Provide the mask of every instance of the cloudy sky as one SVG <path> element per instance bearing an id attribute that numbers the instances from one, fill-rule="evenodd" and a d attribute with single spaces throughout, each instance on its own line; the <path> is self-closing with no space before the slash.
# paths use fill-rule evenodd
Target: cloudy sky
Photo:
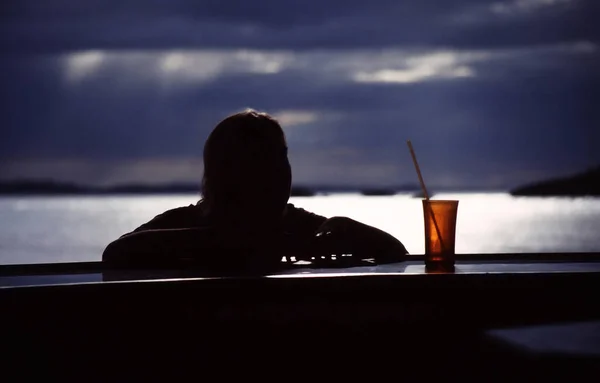
<path id="1" fill-rule="evenodd" d="M 416 182 L 416 177 L 405 142 L 412 139 L 428 185 L 506 188 L 531 180 L 576 172 L 600 163 L 600 3 L 594 0 L 452 0 L 388 1 L 226 0 L 4 0 L 0 8 L 0 179 L 36 177 L 91 183 L 196 181 L 202 175 L 202 145 L 210 130 L 226 115 L 249 106 L 278 116 L 288 138 L 296 184 L 385 185 Z"/>

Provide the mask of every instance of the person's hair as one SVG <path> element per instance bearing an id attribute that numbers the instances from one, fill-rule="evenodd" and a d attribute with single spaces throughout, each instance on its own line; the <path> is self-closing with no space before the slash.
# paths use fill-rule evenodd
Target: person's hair
<path id="1" fill-rule="evenodd" d="M 243 195 L 253 183 L 261 182 L 260 175 L 261 169 L 266 167 L 280 156 L 285 156 L 287 162 L 287 149 L 284 132 L 277 120 L 268 114 L 251 109 L 247 109 L 226 118 L 217 125 L 206 140 L 203 153 L 204 171 L 202 182 L 202 200 L 211 208 L 217 205 L 230 204 L 235 205 L 243 199 Z"/>

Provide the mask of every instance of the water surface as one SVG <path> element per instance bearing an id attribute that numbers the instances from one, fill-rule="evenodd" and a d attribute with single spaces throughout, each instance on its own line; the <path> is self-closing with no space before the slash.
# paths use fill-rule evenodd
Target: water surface
<path id="1" fill-rule="evenodd" d="M 0 197 L 0 264 L 90 261 L 100 260 L 102 251 L 109 242 L 168 209 L 197 203 L 198 195 L 174 195 L 170 196 L 141 196 L 23 197 Z M 437 195 L 435 199 L 459 199 L 456 251 L 460 253 L 556 252 L 600 251 L 600 198 L 541 198 L 515 197 L 502 193 L 458 193 Z M 418 254 L 424 252 L 423 221 L 421 200 L 407 195 L 365 197 L 358 194 L 340 194 L 314 197 L 295 197 L 290 200 L 297 206 L 328 217 L 342 215 L 384 229 L 400 239 L 411 253 Z"/>

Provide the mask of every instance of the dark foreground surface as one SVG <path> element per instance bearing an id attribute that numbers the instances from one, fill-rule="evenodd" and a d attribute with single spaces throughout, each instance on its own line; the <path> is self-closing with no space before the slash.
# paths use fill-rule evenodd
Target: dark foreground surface
<path id="1" fill-rule="evenodd" d="M 0 268 L 0 306 L 2 310 L 3 377 L 10 381 L 33 377 L 49 380 L 62 379 L 117 381 L 250 378 L 277 380 L 374 379 L 427 380 L 437 377 L 455 380 L 516 381 L 597 381 L 600 376 L 600 306 L 597 293 L 600 283 L 600 258 L 599 254 L 567 255 L 485 256 L 485 261 L 464 255 L 453 274 L 426 274 L 417 256 L 403 263 L 331 268 L 289 267 L 267 276 L 251 275 L 225 277 L 193 276 L 191 270 L 105 270 L 101 264 L 46 266 L 4 266 Z"/>

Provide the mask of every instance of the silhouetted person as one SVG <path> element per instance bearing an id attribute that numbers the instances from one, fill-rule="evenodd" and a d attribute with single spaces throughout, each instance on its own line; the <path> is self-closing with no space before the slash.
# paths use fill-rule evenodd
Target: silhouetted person
<path id="1" fill-rule="evenodd" d="M 383 231 L 344 217 L 326 218 L 306 211 L 288 203 L 293 176 L 287 155 L 287 146 L 283 130 L 277 121 L 266 113 L 248 110 L 228 117 L 218 124 L 207 139 L 204 149 L 204 174 L 202 182 L 202 199 L 196 204 L 167 211 L 110 244 L 103 253 L 103 261 L 114 264 L 166 264 L 183 259 L 226 263 L 265 264 L 279 263 L 283 255 L 305 258 L 310 255 L 338 253 L 359 253 L 375 256 L 402 256 L 408 253 L 401 242 Z"/>

